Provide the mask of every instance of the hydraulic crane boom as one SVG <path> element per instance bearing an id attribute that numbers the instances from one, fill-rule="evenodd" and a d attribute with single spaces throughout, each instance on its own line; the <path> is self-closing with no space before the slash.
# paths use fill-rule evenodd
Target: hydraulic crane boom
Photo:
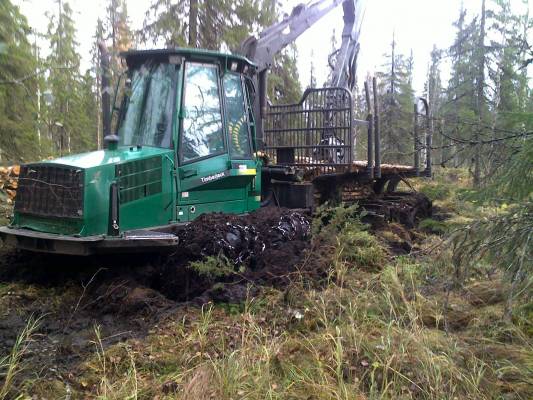
<path id="1" fill-rule="evenodd" d="M 362 6 L 363 0 L 318 0 L 308 4 L 301 4 L 297 6 L 281 21 L 269 27 L 260 33 L 259 37 L 251 36 L 241 44 L 240 53 L 244 55 L 258 66 L 257 84 L 259 95 L 254 104 L 256 114 L 261 116 L 257 124 L 257 138 L 262 139 L 262 121 L 266 112 L 267 74 L 268 70 L 272 65 L 275 56 L 323 17 L 342 3 L 344 12 L 344 24 L 341 47 L 329 58 L 332 69 L 331 79 L 327 86 L 341 87 L 351 89 L 355 83 L 356 63 L 359 46 L 359 34 L 363 17 Z"/>
<path id="2" fill-rule="evenodd" d="M 292 43 L 303 33 L 324 16 L 345 0 L 320 0 L 308 5 L 301 4 L 293 8 L 291 14 L 286 16 L 283 20 L 267 28 L 260 33 L 258 38 L 251 36 L 241 44 L 241 53 L 258 65 L 260 72 L 271 67 L 275 55 L 288 45 Z"/>
<path id="3" fill-rule="evenodd" d="M 359 36 L 364 14 L 363 1 L 346 1 L 343 3 L 344 15 L 344 26 L 342 34 L 341 45 L 339 49 L 329 57 L 335 60 L 333 64 L 330 62 L 332 69 L 332 78 L 328 86 L 337 87 L 344 87 L 352 90 L 355 84 L 357 56 L 360 48 Z"/>

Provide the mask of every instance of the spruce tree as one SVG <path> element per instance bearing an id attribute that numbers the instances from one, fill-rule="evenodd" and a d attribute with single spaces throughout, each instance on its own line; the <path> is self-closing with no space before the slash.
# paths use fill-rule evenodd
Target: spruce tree
<path id="1" fill-rule="evenodd" d="M 88 93 L 83 90 L 84 83 L 79 71 L 79 61 L 80 57 L 77 51 L 76 30 L 72 16 L 72 10 L 68 2 L 58 1 L 58 10 L 57 15 L 49 14 L 49 23 L 47 35 L 50 45 L 51 52 L 47 59 L 47 63 L 50 69 L 47 83 L 50 94 L 49 103 L 47 107 L 47 119 L 49 136 L 53 143 L 53 155 L 64 155 L 74 151 L 87 150 L 94 147 L 96 126 L 92 126 L 86 122 L 84 115 L 93 113 L 94 110 L 85 109 L 86 102 L 83 95 Z"/>
<path id="2" fill-rule="evenodd" d="M 28 38 L 31 32 L 26 19 L 21 13 L 18 6 L 13 5 L 10 0 L 3 0 L 0 4 L 0 163 L 8 163 L 33 160 L 39 156 L 39 147 L 37 118 L 38 108 L 38 76 L 37 63 Z"/>
<path id="3" fill-rule="evenodd" d="M 527 130 L 533 128 L 530 116 L 524 106 L 527 104 L 527 96 L 528 76 L 518 67 L 522 64 L 524 54 L 521 48 L 523 40 L 529 29 L 527 21 L 527 8 L 525 15 L 514 15 L 511 11 L 511 4 L 509 0 L 494 0 L 493 9 L 488 12 L 491 22 L 491 26 L 495 39 L 491 40 L 492 62 L 488 69 L 488 75 L 492 83 L 492 95 L 489 100 L 492 112 L 491 131 L 490 139 L 498 139 L 500 131 L 511 131 L 523 129 Z M 488 149 L 488 174 L 491 175 L 515 153 L 517 148 L 521 145 L 521 138 L 510 141 L 504 141 L 491 143 Z"/>
<path id="4" fill-rule="evenodd" d="M 466 12 L 463 8 L 455 25 L 458 29 L 456 40 L 449 50 L 452 61 L 451 78 L 448 85 L 446 101 L 442 108 L 446 123 L 444 131 L 455 145 L 454 152 L 457 156 L 458 165 L 468 166 L 476 187 L 481 186 L 485 180 L 495 173 L 516 151 L 520 145 L 520 137 L 513 140 L 501 140 L 506 133 L 525 131 L 531 126 L 531 114 L 527 112 L 529 83 L 527 75 L 521 68 L 527 55 L 523 45 L 532 25 L 526 10 L 525 15 L 512 15 L 510 0 L 484 0 L 478 13 L 470 22 L 466 22 Z"/>
<path id="5" fill-rule="evenodd" d="M 308 88 L 316 88 L 317 84 L 315 73 L 314 58 L 314 54 L 313 50 L 311 50 L 310 55 L 310 79 L 309 83 Z"/>
<path id="6" fill-rule="evenodd" d="M 410 163 L 412 159 L 412 113 L 414 98 L 414 91 L 412 87 L 412 79 L 413 61 L 412 56 L 408 58 L 397 52 L 394 34 L 390 53 L 385 55 L 386 61 L 381 70 L 376 75 L 379 81 L 378 87 L 381 117 L 381 138 L 382 158 L 383 162 L 398 163 Z"/>
<path id="7" fill-rule="evenodd" d="M 275 58 L 274 63 L 270 71 L 268 79 L 268 96 L 271 102 L 275 104 L 281 104 L 294 103 L 299 101 L 302 93 L 301 87 L 299 81 L 296 61 L 297 57 L 296 45 L 291 45 L 285 49 Z"/>
<path id="8" fill-rule="evenodd" d="M 123 71 L 120 60 L 120 53 L 128 50 L 133 47 L 134 40 L 134 36 L 130 26 L 126 0 L 108 0 L 106 25 L 107 35 L 111 58 L 110 63 L 112 75 L 112 81 L 115 85 L 117 78 Z M 98 25 L 97 28 L 97 36 L 98 32 Z"/>
<path id="9" fill-rule="evenodd" d="M 443 91 L 440 68 L 441 56 L 441 52 L 434 44 L 430 57 L 427 80 L 424 87 L 424 96 L 427 100 L 429 104 L 431 121 L 433 124 L 433 146 L 439 149 L 437 156 L 438 164 L 445 165 L 448 161 L 448 150 L 450 142 L 445 140 L 445 137 L 441 134 L 435 134 L 435 132 L 442 132 L 443 127 L 441 123 L 442 121 L 442 107 L 445 100 L 443 95 Z"/>
<path id="10" fill-rule="evenodd" d="M 447 136 L 454 139 L 450 157 L 453 156 L 454 166 L 469 166 L 471 162 L 471 149 L 463 142 L 468 142 L 473 136 L 473 126 L 469 124 L 461 124 L 461 121 L 473 121 L 475 117 L 475 85 L 476 73 L 474 57 L 476 30 L 476 21 L 467 22 L 466 17 L 467 13 L 462 4 L 458 19 L 454 24 L 457 30 L 455 39 L 448 51 L 448 55 L 451 60 L 451 75 L 446 90 L 446 100 L 442 110 L 446 123 L 442 130 Z"/>

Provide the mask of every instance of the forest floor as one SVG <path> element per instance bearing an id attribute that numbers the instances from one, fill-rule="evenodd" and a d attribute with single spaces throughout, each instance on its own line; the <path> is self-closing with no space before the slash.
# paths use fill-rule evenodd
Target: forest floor
<path id="1" fill-rule="evenodd" d="M 60 399 L 94 398 L 109 399 L 378 399 L 533 399 L 533 307 L 530 303 L 506 313 L 508 284 L 495 265 L 478 265 L 465 272 L 459 283 L 448 234 L 455 229 L 492 211 L 461 198 L 469 183 L 461 171 L 439 173 L 436 180 L 419 182 L 415 187 L 433 199 L 434 215 L 411 230 L 397 223 L 365 225 L 354 207 L 319 210 L 314 217 L 268 208 L 245 218 L 213 216 L 200 218 L 184 233 L 187 245 L 173 255 L 120 256 L 83 258 L 34 255 L 0 247 L 0 398 Z"/>

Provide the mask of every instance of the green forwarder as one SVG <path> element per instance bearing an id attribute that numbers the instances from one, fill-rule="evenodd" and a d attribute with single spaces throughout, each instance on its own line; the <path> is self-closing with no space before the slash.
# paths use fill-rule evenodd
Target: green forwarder
<path id="1" fill-rule="evenodd" d="M 176 245 L 178 238 L 167 231 L 176 224 L 185 223 L 206 212 L 246 213 L 259 208 L 261 199 L 261 163 L 255 156 L 255 131 L 248 79 L 256 67 L 244 57 L 203 50 L 177 48 L 170 50 L 130 51 L 123 54 L 128 66 L 124 95 L 116 117 L 117 121 L 114 134 L 107 137 L 106 149 L 22 166 L 13 219 L 10 226 L 1 228 L 2 237 L 20 248 L 74 254 L 87 254 L 106 249 L 126 248 L 130 250 Z"/>
<path id="2" fill-rule="evenodd" d="M 421 207 L 417 199 L 409 199 L 409 193 L 395 192 L 400 181 L 419 176 L 431 176 L 431 135 L 428 129 L 424 147 L 414 131 L 414 166 L 382 164 L 377 83 L 373 79 L 374 111 L 371 104 L 369 87 L 365 84 L 368 115 L 365 121 L 356 120 L 352 95 L 355 88 L 360 26 L 364 14 L 361 0 L 317 0 L 307 5 L 298 5 L 280 21 L 242 42 L 238 56 L 196 49 L 128 51 L 122 54 L 129 68 L 116 85 L 113 110 L 110 114 L 109 61 L 104 43 L 99 43 L 102 59 L 102 113 L 105 150 L 69 156 L 54 160 L 22 166 L 12 223 L 0 229 L 0 237 L 22 249 L 69 254 L 89 254 L 106 251 L 140 251 L 175 247 L 179 240 L 181 227 L 205 213 L 246 214 L 271 203 L 286 208 L 309 209 L 326 202 L 333 204 L 342 200 L 357 201 L 362 208 L 385 219 L 395 219 L 413 224 Z M 271 105 L 267 98 L 269 70 L 275 62 L 274 57 L 322 17 L 342 4 L 344 26 L 340 48 L 329 57 L 332 71 L 324 87 L 307 89 L 298 103 Z M 425 150 L 425 170 L 420 169 L 421 150 Z M 367 155 L 367 160 L 355 160 L 357 153 Z M 355 151 L 358 143 L 366 147 L 366 151 Z M 366 142 L 358 139 L 366 130 Z M 427 116 L 430 107 L 425 103 Z"/>

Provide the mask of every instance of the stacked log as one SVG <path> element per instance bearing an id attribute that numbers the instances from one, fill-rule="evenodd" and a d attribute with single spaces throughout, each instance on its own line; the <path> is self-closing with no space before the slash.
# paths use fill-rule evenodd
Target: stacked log
<path id="1" fill-rule="evenodd" d="M 20 166 L 16 165 L 14 166 L 4 167 L 0 167 L 0 192 L 5 195 L 8 205 L 13 203 L 18 185 L 18 179 L 20 171 Z"/>

